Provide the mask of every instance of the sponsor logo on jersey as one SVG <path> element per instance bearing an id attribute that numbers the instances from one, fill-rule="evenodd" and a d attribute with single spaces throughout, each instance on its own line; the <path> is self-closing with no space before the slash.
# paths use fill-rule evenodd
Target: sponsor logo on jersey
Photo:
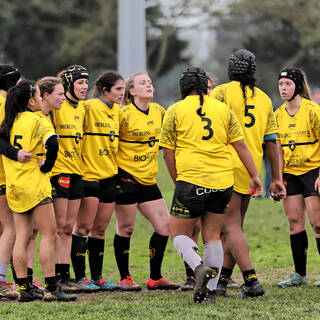
<path id="1" fill-rule="evenodd" d="M 80 139 L 81 139 L 81 133 L 77 132 L 75 137 L 75 141 L 77 145 L 78 144 Z"/>
<path id="2" fill-rule="evenodd" d="M 109 136 L 110 141 L 113 142 L 115 139 L 115 134 L 116 136 L 115 131 L 110 131 Z"/>
<path id="3" fill-rule="evenodd" d="M 76 126 L 72 124 L 60 124 L 60 129 L 76 129 Z"/>
<path id="4" fill-rule="evenodd" d="M 196 189 L 196 193 L 198 197 L 199 196 L 206 194 L 218 192 L 223 192 L 227 190 L 225 189 L 212 189 L 200 187 Z"/>
<path id="5" fill-rule="evenodd" d="M 150 131 L 148 130 L 146 131 L 133 131 L 132 134 L 134 136 L 143 136 L 150 135 Z"/>
<path id="6" fill-rule="evenodd" d="M 81 159 L 81 156 L 79 152 L 75 150 L 76 151 L 66 151 L 68 150 L 64 151 L 64 154 L 66 158 Z"/>
<path id="7" fill-rule="evenodd" d="M 289 148 L 292 152 L 294 151 L 296 147 L 295 142 L 294 140 L 290 140 L 288 144 Z"/>
<path id="8" fill-rule="evenodd" d="M 80 119 L 81 118 L 77 115 L 75 115 L 74 118 L 74 120 L 79 121 Z"/>
<path id="9" fill-rule="evenodd" d="M 133 158 L 134 161 L 139 161 L 143 162 L 144 161 L 148 161 L 150 162 L 156 159 L 157 157 L 156 152 L 150 152 L 143 155 L 134 155 Z"/>
<path id="10" fill-rule="evenodd" d="M 286 167 L 299 166 L 303 166 L 307 163 L 311 161 L 310 160 L 309 158 L 295 158 L 291 159 L 285 160 L 285 165 Z"/>
<path id="11" fill-rule="evenodd" d="M 115 157 L 115 155 L 116 155 L 114 150 L 103 149 L 99 149 L 99 155 L 102 156 L 106 156 Z"/>
<path id="12" fill-rule="evenodd" d="M 60 177 L 58 180 L 58 184 L 64 188 L 69 188 L 70 186 L 70 177 Z"/>
<path id="13" fill-rule="evenodd" d="M 150 137 L 148 141 L 148 143 L 149 147 L 153 147 L 154 146 L 156 141 L 155 137 Z"/>
<path id="14" fill-rule="evenodd" d="M 296 126 L 296 124 L 294 123 L 292 123 L 288 125 L 288 128 L 295 128 Z"/>
<path id="15" fill-rule="evenodd" d="M 96 122 L 93 124 L 97 127 L 104 127 L 109 128 L 112 126 L 108 123 Z"/>

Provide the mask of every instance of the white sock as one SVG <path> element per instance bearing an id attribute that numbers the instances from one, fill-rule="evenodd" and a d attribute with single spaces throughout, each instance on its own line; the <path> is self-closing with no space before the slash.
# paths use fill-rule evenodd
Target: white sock
<path id="1" fill-rule="evenodd" d="M 6 264 L 0 263 L 0 281 L 6 282 L 7 280 L 7 276 L 8 264 Z"/>
<path id="2" fill-rule="evenodd" d="M 204 245 L 204 264 L 214 269 L 214 275 L 216 269 L 217 273 L 214 278 L 210 279 L 207 285 L 207 288 L 212 291 L 216 289 L 217 285 L 220 275 L 224 257 L 222 244 L 220 240 L 218 241 L 206 243 Z"/>
<path id="3" fill-rule="evenodd" d="M 193 270 L 199 265 L 203 262 L 198 252 L 199 251 L 198 246 L 192 239 L 185 235 L 177 235 L 173 240 L 173 244 L 175 248 L 178 253 L 182 258 L 190 267 Z"/>

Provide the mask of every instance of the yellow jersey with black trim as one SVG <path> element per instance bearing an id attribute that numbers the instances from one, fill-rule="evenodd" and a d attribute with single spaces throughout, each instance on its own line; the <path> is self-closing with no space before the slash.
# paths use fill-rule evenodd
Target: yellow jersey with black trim
<path id="1" fill-rule="evenodd" d="M 253 157 L 258 172 L 260 172 L 263 155 L 263 150 L 262 146 L 265 135 L 273 134 L 278 132 L 277 126 L 271 100 L 263 91 L 256 87 L 254 89 L 254 94 L 248 85 L 246 88 L 246 103 L 245 105 L 242 89 L 239 81 L 232 81 L 218 86 L 213 89 L 210 96 L 223 102 L 231 108 L 235 114 L 243 130 L 245 141 Z M 232 149 L 232 156 L 234 164 L 234 190 L 242 194 L 249 194 L 250 177 L 242 162 L 233 148 Z"/>
<path id="2" fill-rule="evenodd" d="M 53 131 L 55 131 L 55 128 L 51 118 L 50 113 L 48 114 L 45 113 L 41 110 L 37 111 L 34 112 L 34 113 L 39 115 L 43 117 L 43 118 L 47 120 L 48 124 L 49 124 Z M 47 150 L 46 149 L 44 145 L 43 144 L 43 149 L 42 147 L 43 152 L 38 154 L 39 158 L 44 159 L 45 159 Z M 52 175 L 52 171 L 48 172 L 48 174 L 51 178 Z"/>
<path id="3" fill-rule="evenodd" d="M 144 185 L 152 185 L 156 183 L 156 177 L 158 169 L 158 160 L 159 140 L 163 118 L 165 113 L 165 109 L 157 103 L 150 102 L 148 111 L 145 112 L 139 109 L 132 103 L 120 109 L 119 118 L 119 143 L 117 156 L 116 156 L 118 167 L 129 173 L 140 183 Z"/>
<path id="4" fill-rule="evenodd" d="M 53 129 L 43 117 L 28 111 L 18 114 L 13 124 L 10 134 L 10 142 L 13 146 L 30 151 L 32 155 L 31 159 L 25 163 L 21 163 L 4 157 L 3 160 L 6 176 L 6 196 L 10 209 L 15 212 L 25 212 L 33 208 L 47 197 L 51 198 L 52 189 L 48 173 L 42 173 L 38 164 L 38 159 L 37 154 L 41 153 L 43 146 L 48 138 L 55 134 Z"/>
<path id="5" fill-rule="evenodd" d="M 0 94 L 0 125 L 1 125 L 4 119 L 5 115 L 5 104 L 6 98 Z M 5 185 L 5 181 L 6 181 L 4 168 L 3 163 L 3 155 L 0 154 L 0 186 L 3 185 Z"/>
<path id="6" fill-rule="evenodd" d="M 175 151 L 175 161 L 177 173 L 177 181 L 185 181 L 203 187 L 213 189 L 224 189 L 233 186 L 233 166 L 230 148 L 230 143 L 244 139 L 242 130 L 232 110 L 223 103 L 215 99 L 205 96 L 202 111 L 204 115 L 200 117 L 197 113 L 197 109 L 199 108 L 200 100 L 198 95 L 191 95 L 169 107 L 166 113 L 161 133 L 160 146 L 170 149 Z"/>
<path id="7" fill-rule="evenodd" d="M 308 172 L 309 171 L 320 167 L 320 145 L 319 141 L 320 137 L 320 107 L 314 102 L 307 99 L 303 98 L 299 108 L 296 113 L 292 116 L 286 111 L 286 104 L 284 104 L 275 111 L 276 118 L 279 128 L 278 138 L 284 153 L 284 172 L 295 175 L 300 175 Z"/>
<path id="8" fill-rule="evenodd" d="M 51 118 L 50 113 L 48 114 L 45 113 L 41 110 L 37 111 L 34 112 L 34 113 L 39 115 L 46 119 L 51 127 L 52 127 L 52 130 L 55 131 L 54 125 Z"/>
<path id="9" fill-rule="evenodd" d="M 58 156 L 52 171 L 53 176 L 61 173 L 82 175 L 82 160 L 81 155 L 83 131 L 85 108 L 84 110 L 83 100 L 78 103 L 77 107 L 73 107 L 66 99 L 62 104 L 61 110 L 54 110 L 54 120 L 57 134 L 59 135 L 59 149 Z"/>
<path id="10" fill-rule="evenodd" d="M 118 173 L 118 169 L 116 159 L 116 154 L 118 150 L 119 128 L 119 105 L 107 105 L 103 100 L 96 98 L 98 99 L 90 99 L 84 102 L 85 114 L 83 141 L 82 147 L 83 169 L 83 179 L 89 181 L 96 181 L 112 177 Z"/>

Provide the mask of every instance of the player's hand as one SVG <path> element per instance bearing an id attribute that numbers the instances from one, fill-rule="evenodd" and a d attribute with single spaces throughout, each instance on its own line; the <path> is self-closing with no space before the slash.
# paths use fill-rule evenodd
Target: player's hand
<path id="1" fill-rule="evenodd" d="M 253 199 L 261 195 L 262 195 L 263 191 L 263 187 L 260 179 L 257 175 L 257 177 L 252 177 L 250 183 L 250 195 Z"/>
<path id="2" fill-rule="evenodd" d="M 37 163 L 38 166 L 40 167 L 44 164 L 45 160 L 44 159 L 40 159 Z"/>
<path id="3" fill-rule="evenodd" d="M 281 200 L 286 198 L 286 189 L 284 184 L 280 181 L 276 180 L 277 181 L 273 181 L 270 186 L 270 198 L 274 200 L 274 202 L 277 202 Z"/>
<path id="4" fill-rule="evenodd" d="M 319 195 L 320 193 L 320 177 L 319 175 L 315 182 L 315 185 L 314 185 L 316 192 L 317 190 Z"/>
<path id="5" fill-rule="evenodd" d="M 18 161 L 22 163 L 28 162 L 31 158 L 32 157 L 32 153 L 29 152 L 29 151 L 22 149 L 21 148 L 18 152 L 17 157 Z"/>

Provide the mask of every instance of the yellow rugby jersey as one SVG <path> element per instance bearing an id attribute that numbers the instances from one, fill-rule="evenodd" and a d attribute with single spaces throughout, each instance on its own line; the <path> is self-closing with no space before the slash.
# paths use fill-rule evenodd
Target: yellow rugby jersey
<path id="1" fill-rule="evenodd" d="M 169 107 L 166 113 L 160 139 L 160 146 L 173 150 L 175 150 L 175 156 L 177 175 L 177 181 L 183 181 L 211 189 L 224 189 L 233 186 L 233 167 L 232 158 L 229 144 L 243 139 L 243 134 L 240 126 L 233 112 L 223 103 L 204 95 L 204 102 L 202 110 L 205 114 L 202 118 L 195 112 L 199 107 L 199 95 L 191 95 Z"/>
<path id="2" fill-rule="evenodd" d="M 244 103 L 243 93 L 239 81 L 230 81 L 232 82 L 220 85 L 213 89 L 210 96 L 223 102 L 229 106 L 234 112 L 243 130 L 245 141 L 253 157 L 258 172 L 260 172 L 263 155 L 262 143 L 265 135 L 273 134 L 278 132 L 277 126 L 271 100 L 263 91 L 256 87 L 254 89 L 254 95 L 252 95 L 252 90 L 246 85 L 246 94 L 247 98 L 246 105 Z M 235 180 L 234 185 L 234 190 L 243 194 L 249 194 L 250 190 L 249 189 L 250 177 L 248 173 L 234 149 L 232 147 L 232 156 L 234 164 L 234 176 Z"/>
<path id="3" fill-rule="evenodd" d="M 300 106 L 296 113 L 292 116 L 287 112 L 285 103 L 276 110 L 276 118 L 279 128 L 279 133 L 278 137 L 284 153 L 284 172 L 296 175 L 300 175 L 312 170 L 320 167 L 320 145 L 319 141 L 320 137 L 320 107 L 314 102 L 307 99 L 303 98 Z"/>
<path id="4" fill-rule="evenodd" d="M 3 159 L 6 176 L 6 195 L 9 207 L 15 212 L 25 212 L 33 208 L 44 199 L 51 196 L 52 189 L 48 174 L 42 173 L 37 163 L 39 159 L 36 155 L 42 152 L 43 145 L 48 138 L 54 134 L 52 128 L 44 118 L 31 112 L 27 111 L 18 114 L 13 124 L 10 134 L 10 143 L 14 146 L 20 149 L 22 148 L 31 152 L 33 155 L 29 161 L 25 163 L 18 162 L 5 157 Z"/>
<path id="5" fill-rule="evenodd" d="M 118 173 L 118 169 L 116 159 L 116 154 L 118 150 L 119 126 L 119 105 L 108 106 L 102 99 L 90 99 L 84 102 L 85 112 L 85 117 L 83 139 L 82 149 L 83 167 L 83 179 L 89 181 L 95 181 L 112 177 Z"/>
<path id="6" fill-rule="evenodd" d="M 58 156 L 52 171 L 52 175 L 56 175 L 62 173 L 82 175 L 82 161 L 81 154 L 83 130 L 85 108 L 81 100 L 76 108 L 70 104 L 66 99 L 62 104 L 61 110 L 54 110 L 54 119 L 56 128 L 56 132 L 59 136 L 59 149 Z"/>
<path id="7" fill-rule="evenodd" d="M 159 140 L 163 118 L 165 113 L 165 109 L 157 103 L 150 102 L 148 112 L 142 111 L 132 104 L 130 104 L 120 109 L 119 118 L 119 139 L 118 152 L 116 157 L 118 166 L 119 167 L 129 173 L 140 183 L 144 185 L 152 185 L 156 183 L 156 176 L 158 169 L 158 160 Z"/>
<path id="8" fill-rule="evenodd" d="M 0 94 L 0 124 L 3 122 L 5 114 L 5 104 L 6 98 Z M 3 157 L 0 153 L 0 186 L 5 184 L 5 179 L 6 181 L 5 174 L 3 164 Z"/>
<path id="9" fill-rule="evenodd" d="M 54 132 L 55 132 L 54 123 L 53 125 L 52 119 L 50 115 L 51 114 L 46 114 L 41 110 L 39 111 L 35 111 L 34 113 L 39 115 L 46 119 L 48 123 Z M 42 153 L 40 153 L 36 156 L 39 156 L 39 158 L 45 159 L 46 151 L 47 151 L 44 145 L 43 144 Z M 49 177 L 53 176 L 52 175 L 52 171 L 48 172 Z"/>
<path id="10" fill-rule="evenodd" d="M 35 111 L 34 113 L 39 115 L 46 119 L 51 127 L 53 131 L 55 131 L 54 124 L 52 122 L 50 114 L 46 114 L 41 110 L 39 111 Z"/>

